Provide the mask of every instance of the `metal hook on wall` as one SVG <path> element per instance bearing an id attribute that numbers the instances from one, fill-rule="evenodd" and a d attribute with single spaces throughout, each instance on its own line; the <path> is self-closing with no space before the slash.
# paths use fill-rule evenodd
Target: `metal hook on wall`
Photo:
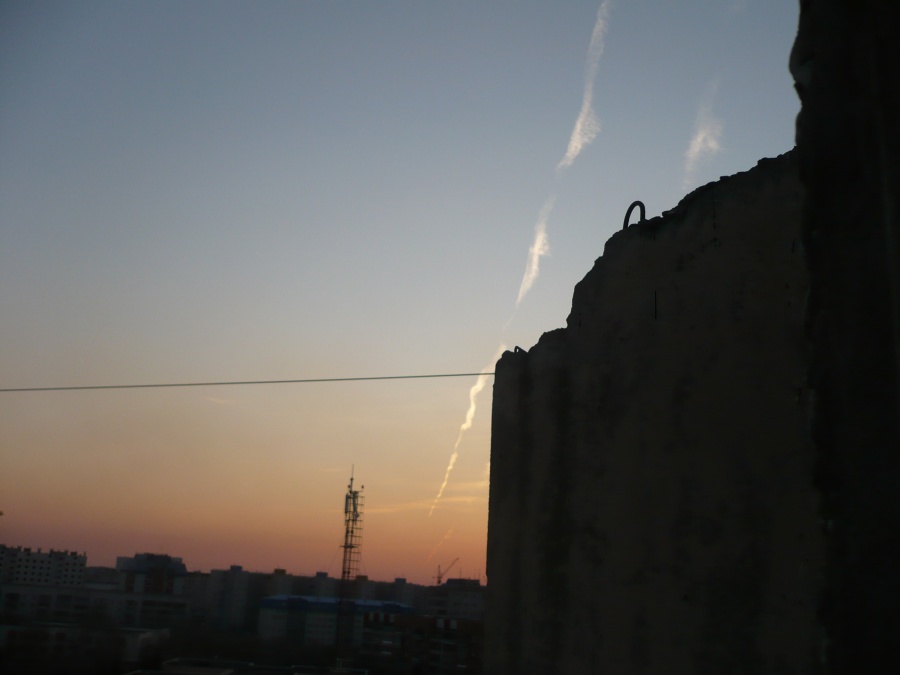
<path id="1" fill-rule="evenodd" d="M 626 213 L 623 225 L 623 230 L 628 227 L 630 217 L 635 207 L 639 207 L 639 223 L 645 221 L 645 208 L 644 204 L 640 201 L 634 201 L 629 207 Z"/>

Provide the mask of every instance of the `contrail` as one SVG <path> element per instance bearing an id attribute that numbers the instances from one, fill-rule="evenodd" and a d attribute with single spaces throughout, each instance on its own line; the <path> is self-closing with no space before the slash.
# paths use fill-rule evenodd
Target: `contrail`
<path id="1" fill-rule="evenodd" d="M 593 89 L 600 58 L 604 49 L 605 36 L 608 24 L 608 17 L 611 0 L 604 0 L 598 9 L 597 17 L 592 34 L 587 55 L 584 91 L 582 105 L 571 135 L 566 153 L 557 166 L 557 171 L 567 168 L 571 165 L 584 148 L 594 140 L 601 128 L 600 124 L 593 109 Z"/>
<path id="2" fill-rule="evenodd" d="M 465 431 L 471 429 L 477 405 L 477 396 L 485 386 L 489 377 L 502 353 L 506 350 L 506 344 L 501 344 L 492 359 L 483 369 L 476 382 L 470 389 L 469 396 L 470 403 L 465 420 L 461 426 L 446 470 L 444 479 L 436 496 L 429 512 L 429 517 L 432 515 L 448 483 L 450 475 L 459 456 L 458 449 Z"/>
<path id="3" fill-rule="evenodd" d="M 593 89 L 599 64 L 603 52 L 611 0 L 604 0 L 599 7 L 588 50 L 586 65 L 585 82 L 582 105 L 571 135 L 566 153 L 555 168 L 559 171 L 570 166 L 585 147 L 592 142 L 600 130 L 600 125 L 593 109 Z M 521 283 L 516 302 L 517 308 L 532 286 L 538 276 L 540 259 L 550 252 L 547 234 L 547 221 L 555 201 L 555 195 L 547 199 L 540 211 L 536 225 L 534 242 L 530 248 L 524 276 Z"/>
<path id="4" fill-rule="evenodd" d="M 694 133 L 685 154 L 683 188 L 687 189 L 693 182 L 696 169 L 701 160 L 714 155 L 721 150 L 721 138 L 723 131 L 723 122 L 712 114 L 712 103 L 719 82 L 714 80 L 710 85 L 701 102 L 696 116 Z"/>
<path id="5" fill-rule="evenodd" d="M 600 131 L 600 124 L 593 110 L 593 89 L 600 59 L 603 52 L 611 0 L 603 0 L 598 10 L 587 53 L 584 91 L 582 105 L 571 135 L 566 153 L 556 167 L 557 172 L 570 166 L 585 147 L 591 143 Z M 538 277 L 540 260 L 550 252 L 547 234 L 547 221 L 556 199 L 555 194 L 546 200 L 540 211 L 535 228 L 535 236 L 529 252 L 526 268 L 519 290 L 515 306 L 518 307 Z M 469 395 L 470 405 L 453 449 L 442 483 L 429 512 L 432 515 L 448 483 L 450 475 L 459 456 L 458 449 L 465 431 L 471 428 L 476 409 L 478 395 L 486 384 L 488 375 L 482 374 L 470 390 Z M 492 361 L 481 373 L 486 373 L 492 369 L 506 347 L 502 343 Z"/>
<path id="6" fill-rule="evenodd" d="M 432 551 L 426 559 L 426 562 L 432 558 L 436 553 L 445 541 L 449 539 L 452 536 L 454 529 L 451 527 L 443 537 L 436 545 Z"/>
<path id="7" fill-rule="evenodd" d="M 521 283 L 516 302 L 517 308 L 525 296 L 531 288 L 539 273 L 539 265 L 541 257 L 549 254 L 549 244 L 546 231 L 547 220 L 555 202 L 555 196 L 551 196 L 544 204 L 539 214 L 535 229 L 535 239 L 529 250 L 529 254 L 525 272 Z"/>

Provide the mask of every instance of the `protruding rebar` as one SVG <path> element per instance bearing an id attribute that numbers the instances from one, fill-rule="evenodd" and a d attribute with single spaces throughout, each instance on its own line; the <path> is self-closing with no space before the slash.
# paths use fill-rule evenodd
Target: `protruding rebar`
<path id="1" fill-rule="evenodd" d="M 629 207 L 626 213 L 623 225 L 623 230 L 628 227 L 630 217 L 635 207 L 639 207 L 639 223 L 645 221 L 645 208 L 644 204 L 640 201 L 634 201 Z"/>

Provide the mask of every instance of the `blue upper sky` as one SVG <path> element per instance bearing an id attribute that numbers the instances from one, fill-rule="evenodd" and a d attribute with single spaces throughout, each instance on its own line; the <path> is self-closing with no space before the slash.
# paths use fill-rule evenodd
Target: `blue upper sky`
<path id="1" fill-rule="evenodd" d="M 786 66 L 799 12 L 795 3 L 781 0 L 615 0 L 607 2 L 19 2 L 0 7 L 0 387 L 476 372 L 489 365 L 500 344 L 530 347 L 543 332 L 565 325 L 574 285 L 590 268 L 634 199 L 644 200 L 650 217 L 671 208 L 691 189 L 791 149 L 798 104 Z M 189 496 L 206 479 L 256 505 L 252 518 L 269 522 L 291 513 L 294 536 L 304 539 L 303 519 L 330 522 L 352 462 L 370 489 L 371 522 L 384 543 L 414 530 L 419 547 L 407 543 L 407 563 L 379 562 L 377 538 L 367 550 L 373 574 L 426 578 L 437 545 L 469 561 L 468 574 L 482 572 L 491 389 L 486 386 L 445 492 L 446 506 L 428 516 L 469 406 L 470 379 L 423 384 L 342 385 L 91 394 L 5 394 L 0 411 L 0 492 L 9 542 L 97 550 L 74 535 L 78 506 L 116 475 L 125 487 L 108 497 L 118 511 L 138 510 L 137 520 L 104 525 L 98 504 L 96 539 L 121 547 L 162 547 L 196 565 L 256 564 L 291 567 L 291 549 L 244 561 L 240 543 L 207 560 L 185 549 L 192 536 L 157 518 L 158 499 L 203 512 L 218 493 Z M 326 567 L 332 544 L 325 533 L 320 557 L 298 558 L 296 572 Z M 272 480 L 294 495 L 267 507 Z M 203 520 L 206 530 L 224 529 L 234 514 Z M 69 502 L 33 487 L 48 477 Z M 377 521 L 379 507 L 411 520 Z M 147 537 L 120 538 L 144 527 Z"/>

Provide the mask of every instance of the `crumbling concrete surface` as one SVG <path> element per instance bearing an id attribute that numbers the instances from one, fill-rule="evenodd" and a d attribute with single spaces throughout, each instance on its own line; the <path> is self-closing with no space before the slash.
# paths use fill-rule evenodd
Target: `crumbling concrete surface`
<path id="1" fill-rule="evenodd" d="M 588 275 L 576 287 L 567 327 L 545 334 L 531 350 L 504 353 L 496 368 L 493 406 L 485 672 L 500 673 L 809 673 L 823 642 L 815 611 L 824 575 L 824 545 L 814 473 L 814 453 L 808 426 L 807 343 L 803 330 L 808 284 L 801 240 L 801 192 L 795 157 L 787 154 L 692 192 L 672 211 L 615 234 Z"/>
<path id="2" fill-rule="evenodd" d="M 503 355 L 495 378 L 489 530 L 486 670 L 498 673 L 805 673 L 850 674 L 900 672 L 900 580 L 894 559 L 900 544 L 900 47 L 900 2 L 881 0 L 801 0 L 799 30 L 790 65 L 802 103 L 796 152 L 690 194 L 673 212 L 616 235 L 576 292 L 567 328 L 545 334 L 533 349 Z"/>

